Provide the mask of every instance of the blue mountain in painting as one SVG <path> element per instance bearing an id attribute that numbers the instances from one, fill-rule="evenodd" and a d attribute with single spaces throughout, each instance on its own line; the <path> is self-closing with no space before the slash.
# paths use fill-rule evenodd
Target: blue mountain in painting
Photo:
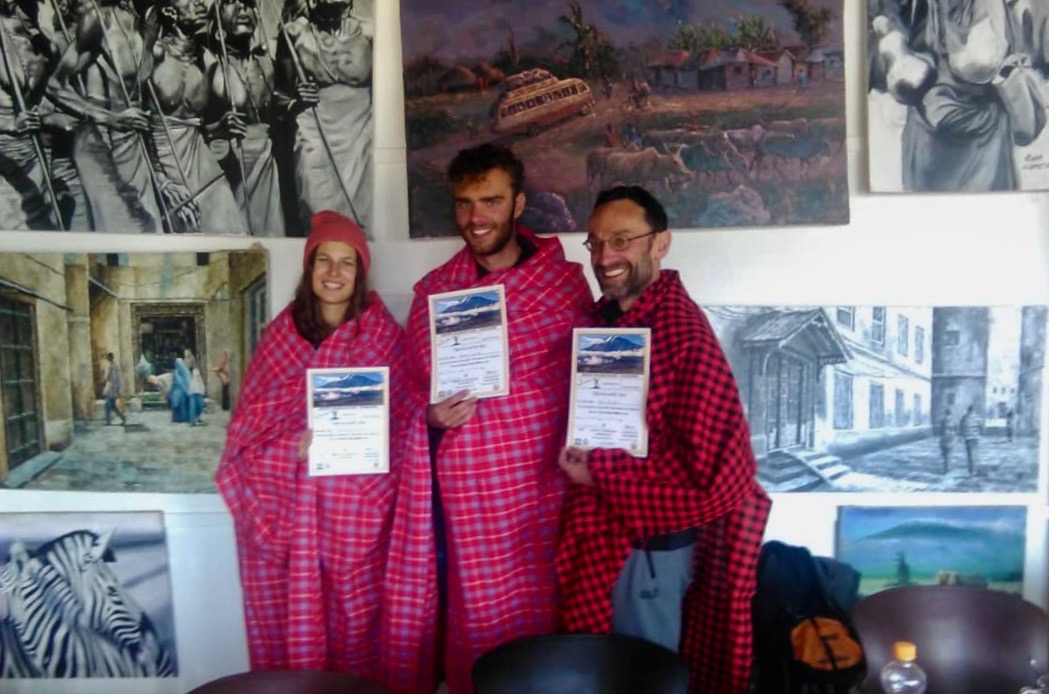
<path id="1" fill-rule="evenodd" d="M 470 295 L 462 300 L 451 304 L 439 312 L 443 314 L 459 312 L 480 309 L 489 308 L 498 304 L 498 299 L 489 297 L 482 295 Z"/>
<path id="2" fill-rule="evenodd" d="M 1025 542 L 1022 529 L 1010 528 L 1005 524 L 973 524 L 966 526 L 955 523 L 930 520 L 916 520 L 904 522 L 854 540 L 840 558 L 849 563 L 862 573 L 874 576 L 891 576 L 898 553 L 903 553 L 915 579 L 930 579 L 942 570 L 981 574 L 991 580 L 1014 580 L 1023 573 Z"/>
<path id="3" fill-rule="evenodd" d="M 634 351 L 642 348 L 642 344 L 629 338 L 622 336 L 614 336 L 614 337 L 589 345 L 584 350 L 588 352 L 605 352 Z"/>
<path id="4" fill-rule="evenodd" d="M 360 373 L 356 374 L 352 374 L 346 377 L 333 380 L 324 384 L 323 388 L 330 389 L 338 389 L 353 388 L 372 387 L 381 385 L 382 379 L 381 374 L 365 373 Z"/>
<path id="5" fill-rule="evenodd" d="M 980 526 L 968 527 L 962 527 L 948 523 L 929 521 L 909 521 L 868 536 L 864 539 L 877 540 L 881 539 L 911 541 L 941 541 L 945 542 L 970 541 L 995 542 L 1006 540 L 1012 535 L 1002 531 Z"/>

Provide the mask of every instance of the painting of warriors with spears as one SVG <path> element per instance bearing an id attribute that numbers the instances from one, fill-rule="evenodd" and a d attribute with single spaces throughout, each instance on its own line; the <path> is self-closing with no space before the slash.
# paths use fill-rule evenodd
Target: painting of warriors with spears
<path id="1" fill-rule="evenodd" d="M 0 0 L 0 229 L 98 231 L 117 233 L 195 233 L 280 237 L 305 235 L 312 212 L 335 209 L 369 229 L 372 203 L 372 96 L 373 0 L 161 0 L 151 3 L 123 0 Z"/>
<path id="2" fill-rule="evenodd" d="M 696 228 L 801 224 L 843 224 L 848 222 L 841 3 L 834 0 L 755 0 L 742 7 L 731 0 L 668 0 L 660 3 L 613 0 L 547 0 L 527 5 L 508 0 L 490 2 L 401 0 L 410 233 L 413 238 L 457 234 L 446 200 L 445 166 L 459 149 L 489 141 L 509 145 L 526 164 L 524 225 L 544 233 L 581 231 L 598 190 L 619 184 L 642 185 L 657 191 L 667 208 L 672 227 Z"/>

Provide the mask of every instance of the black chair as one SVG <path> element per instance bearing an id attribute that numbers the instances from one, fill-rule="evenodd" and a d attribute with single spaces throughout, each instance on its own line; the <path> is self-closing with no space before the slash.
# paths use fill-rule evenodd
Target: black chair
<path id="1" fill-rule="evenodd" d="M 866 654 L 869 672 L 860 689 L 866 694 L 880 694 L 879 674 L 881 669 L 892 657 L 892 644 L 896 641 L 911 641 L 917 645 L 917 662 L 928 675 L 928 694 L 1016 694 L 1022 686 L 1034 686 L 1038 674 L 1045 673 L 1049 664 L 1049 618 L 1043 610 L 1017 596 L 980 587 L 948 586 L 905 586 L 882 591 L 862 600 L 853 607 L 852 616 Z M 1030 663 L 1032 659 L 1037 663 L 1033 670 Z"/>
<path id="2" fill-rule="evenodd" d="M 388 690 L 376 684 L 348 674 L 334 672 L 314 671 L 276 671 L 255 671 L 236 674 L 212 681 L 191 690 L 188 694 L 389 694 Z"/>
<path id="3" fill-rule="evenodd" d="M 521 638 L 501 645 L 481 656 L 474 665 L 472 676 L 477 694 L 686 694 L 689 675 L 688 668 L 675 653 L 661 646 L 642 639 L 618 635 L 561 634 Z"/>

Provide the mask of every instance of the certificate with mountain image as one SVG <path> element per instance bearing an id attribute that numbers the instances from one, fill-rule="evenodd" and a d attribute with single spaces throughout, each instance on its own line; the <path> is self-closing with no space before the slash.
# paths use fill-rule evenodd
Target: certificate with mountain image
<path id="1" fill-rule="evenodd" d="M 495 285 L 466 290 L 429 295 L 432 368 L 430 403 L 437 403 L 460 391 L 466 390 L 478 398 L 501 396 L 509 393 L 509 356 L 504 285 Z"/>
<path id="2" fill-rule="evenodd" d="M 312 432 L 312 440 L 309 449 L 309 475 L 320 476 L 384 473 L 389 472 L 389 367 L 368 367 L 364 368 L 331 368 L 307 370 L 307 387 L 309 426 Z"/>
<path id="3" fill-rule="evenodd" d="M 626 450 L 636 457 L 646 457 L 648 444 L 646 414 L 650 361 L 650 330 L 646 328 L 606 329 L 587 328 L 573 330 L 573 350 L 568 445 L 584 448 L 614 448 Z"/>

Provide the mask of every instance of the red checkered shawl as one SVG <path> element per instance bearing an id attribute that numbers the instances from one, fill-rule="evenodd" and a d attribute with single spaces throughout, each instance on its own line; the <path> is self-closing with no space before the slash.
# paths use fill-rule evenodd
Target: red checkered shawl
<path id="1" fill-rule="evenodd" d="M 504 397 L 480 400 L 475 416 L 463 427 L 446 431 L 438 449 L 437 465 L 448 543 L 448 601 L 445 667 L 451 694 L 471 693 L 470 670 L 475 659 L 490 648 L 519 636 L 553 632 L 556 627 L 556 580 L 553 563 L 560 509 L 566 484 L 556 462 L 565 431 L 572 326 L 582 318 L 593 299 L 579 264 L 566 262 L 558 239 L 542 239 L 524 230 L 538 251 L 519 266 L 496 271 L 479 280 L 474 259 L 467 247 L 418 282 L 408 324 L 414 396 L 419 404 L 428 401 L 431 366 L 428 301 L 429 294 L 500 284 L 506 288 L 512 393 Z M 384 600 L 382 641 L 383 682 L 396 693 L 431 694 L 435 690 L 439 639 L 437 582 L 426 418 L 422 406 L 410 429 L 398 498 Z"/>
<path id="2" fill-rule="evenodd" d="M 575 632 L 609 632 L 612 612 L 610 593 L 631 548 L 631 541 L 696 527 L 702 528 L 696 547 L 696 570 L 684 603 L 682 653 L 692 671 L 690 691 L 703 694 L 739 694 L 746 691 L 752 661 L 751 601 L 755 588 L 756 566 L 770 502 L 755 480 L 756 467 L 735 381 L 706 317 L 688 295 L 675 271 L 666 270 L 615 323 L 613 327 L 650 327 L 652 331 L 651 374 L 647 411 L 649 457 L 638 459 L 621 450 L 597 449 L 590 452 L 589 466 L 596 483 L 593 488 L 573 484 L 566 498 L 563 532 L 557 555 L 557 568 L 564 602 L 563 629 Z M 605 300 L 595 306 L 594 321 L 601 326 L 600 312 Z"/>
<path id="3" fill-rule="evenodd" d="M 378 597 L 385 565 L 400 457 L 398 423 L 410 418 L 406 399 L 397 396 L 405 389 L 406 363 L 403 351 L 403 331 L 374 292 L 369 306 L 359 318 L 342 326 L 315 350 L 296 330 L 289 309 L 285 309 L 265 330 L 248 370 L 216 479 L 236 525 L 252 669 L 330 669 L 376 677 L 380 602 Z M 307 428 L 306 368 L 389 366 L 391 375 L 391 474 L 310 478 L 297 453 L 300 439 Z"/>

